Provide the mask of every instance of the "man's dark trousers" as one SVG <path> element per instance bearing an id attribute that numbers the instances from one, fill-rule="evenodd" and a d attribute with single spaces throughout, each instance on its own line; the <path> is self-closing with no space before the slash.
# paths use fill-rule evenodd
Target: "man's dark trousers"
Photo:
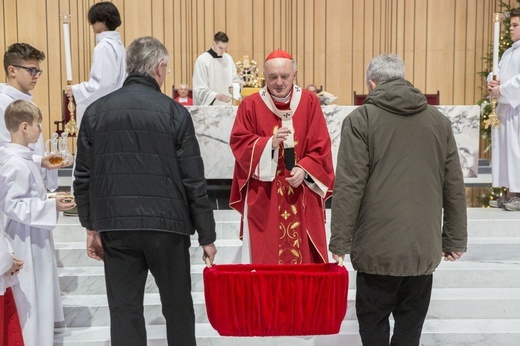
<path id="1" fill-rule="evenodd" d="M 191 293 L 190 261 L 189 250 L 191 242 L 189 236 L 167 232 L 151 231 L 108 231 L 100 233 L 104 251 L 105 276 L 111 320 L 111 345 L 116 346 L 136 346 L 147 345 L 143 303 L 146 281 L 149 270 L 153 275 L 161 296 L 162 312 L 166 321 L 168 345 L 195 346 L 195 318 Z"/>
<path id="2" fill-rule="evenodd" d="M 412 346 L 419 345 L 422 328 L 429 306 L 431 295 L 433 276 L 431 275 L 400 277 L 380 275 L 375 275 L 357 272 L 356 283 L 356 312 L 359 324 L 360 334 L 364 346 L 389 346 L 390 328 L 388 319 L 391 313 L 394 319 L 394 329 L 390 345 L 403 346 Z"/>

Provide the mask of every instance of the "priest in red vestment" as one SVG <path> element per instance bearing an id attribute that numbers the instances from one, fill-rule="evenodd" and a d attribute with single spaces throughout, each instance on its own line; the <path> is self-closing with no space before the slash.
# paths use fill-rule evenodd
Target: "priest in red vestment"
<path id="1" fill-rule="evenodd" d="M 334 179 L 330 137 L 319 101 L 316 95 L 294 84 L 297 72 L 296 64 L 289 53 L 277 49 L 266 58 L 264 69 L 266 85 L 262 90 L 245 98 L 239 107 L 231 133 L 230 145 L 236 161 L 231 189 L 230 206 L 242 214 L 241 235 L 243 242 L 242 263 L 287 264 L 314 263 L 327 263 L 328 259 L 325 225 L 325 200 L 331 196 Z"/>

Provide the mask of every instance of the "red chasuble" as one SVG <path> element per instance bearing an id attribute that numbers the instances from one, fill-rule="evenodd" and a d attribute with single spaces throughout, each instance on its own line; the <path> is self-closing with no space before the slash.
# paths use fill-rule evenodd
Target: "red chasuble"
<path id="1" fill-rule="evenodd" d="M 278 163 L 274 181 L 260 181 L 254 174 L 266 146 L 276 130 L 282 126 L 282 120 L 271 111 L 258 93 L 248 96 L 239 106 L 231 134 L 230 145 L 236 160 L 230 198 L 230 206 L 243 214 L 247 207 L 247 221 L 242 218 L 241 235 L 246 221 L 249 231 L 252 263 L 275 264 L 324 263 L 328 262 L 327 247 L 325 228 L 325 200 L 331 196 L 334 179 L 330 137 L 319 101 L 313 93 L 303 90 L 300 101 L 294 112 L 292 120 L 294 140 L 294 149 L 296 165 L 304 169 L 315 181 L 319 181 L 327 190 L 323 197 L 309 188 L 306 182 L 296 188 L 291 187 L 285 180 L 291 173 L 285 168 L 282 144 L 278 153 Z"/>

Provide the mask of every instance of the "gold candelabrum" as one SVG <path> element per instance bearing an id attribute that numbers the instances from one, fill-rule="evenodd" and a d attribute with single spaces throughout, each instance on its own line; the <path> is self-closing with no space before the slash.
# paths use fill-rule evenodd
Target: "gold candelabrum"
<path id="1" fill-rule="evenodd" d="M 65 124 L 64 131 L 68 133 L 69 135 L 73 136 L 77 134 L 78 129 L 74 114 L 76 109 L 74 101 L 73 96 L 69 95 L 68 98 L 69 102 L 67 107 L 69 112 L 70 117 L 69 121 Z M 67 81 L 68 86 L 72 85 L 72 81 Z"/>

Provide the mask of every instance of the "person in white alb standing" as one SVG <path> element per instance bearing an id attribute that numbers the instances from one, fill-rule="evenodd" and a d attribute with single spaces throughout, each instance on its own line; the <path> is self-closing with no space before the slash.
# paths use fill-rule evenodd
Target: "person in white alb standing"
<path id="1" fill-rule="evenodd" d="M 89 23 L 91 24 L 93 32 L 97 35 L 96 40 L 97 44 L 94 49 L 90 73 L 89 80 L 78 84 L 66 87 L 68 96 L 73 96 L 77 107 L 77 123 L 80 125 L 83 114 L 88 106 L 98 99 L 121 87 L 126 77 L 126 51 L 121 39 L 120 33 L 114 30 L 122 24 L 119 12 L 115 5 L 110 2 L 100 2 L 95 4 L 89 9 L 88 16 Z"/>
<path id="2" fill-rule="evenodd" d="M 115 31 L 122 23 L 119 12 L 116 6 L 110 2 L 99 2 L 90 7 L 88 14 L 88 20 L 92 27 L 93 32 L 97 35 L 96 40 L 97 44 L 94 49 L 90 73 L 89 80 L 78 84 L 67 87 L 67 96 L 73 96 L 76 104 L 76 120 L 79 128 L 81 125 L 81 121 L 86 108 L 95 101 L 108 94 L 122 87 L 124 81 L 127 75 L 126 70 L 126 50 L 121 40 L 120 33 Z M 74 209 L 65 213 L 65 215 L 76 215 L 78 210 Z M 73 191 L 73 187 L 71 182 L 71 191 Z"/>
<path id="3" fill-rule="evenodd" d="M 223 32 L 219 31 L 214 36 L 214 41 L 212 47 L 198 57 L 195 63 L 193 75 L 193 97 L 194 105 L 200 105 L 204 106 L 215 105 L 231 105 L 232 99 L 230 89 L 233 83 L 242 83 L 237 73 L 237 69 L 232 57 L 226 53 L 229 40 L 228 36 Z"/>

